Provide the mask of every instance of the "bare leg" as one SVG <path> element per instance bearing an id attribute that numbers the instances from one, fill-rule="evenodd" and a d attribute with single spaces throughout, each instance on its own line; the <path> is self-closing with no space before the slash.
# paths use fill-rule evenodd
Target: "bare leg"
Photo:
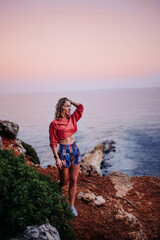
<path id="1" fill-rule="evenodd" d="M 61 186 L 65 186 L 67 183 L 69 179 L 69 168 L 67 167 L 63 167 L 62 169 L 58 169 L 59 171 L 60 180 L 60 184 Z"/>
<path id="2" fill-rule="evenodd" d="M 69 194 L 69 199 L 71 206 L 71 208 L 74 204 L 76 191 L 77 185 L 77 180 L 79 173 L 80 168 L 80 164 L 72 166 L 70 168 L 70 179 Z"/>

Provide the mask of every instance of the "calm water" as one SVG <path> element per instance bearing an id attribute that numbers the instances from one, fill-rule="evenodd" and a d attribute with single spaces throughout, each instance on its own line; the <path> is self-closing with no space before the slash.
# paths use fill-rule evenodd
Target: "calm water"
<path id="1" fill-rule="evenodd" d="M 71 99 L 84 104 L 85 110 L 82 118 L 78 123 L 78 131 L 75 135 L 75 139 L 79 146 L 82 153 L 86 152 L 89 147 L 104 140 L 114 140 L 116 143 L 116 151 L 105 156 L 106 168 L 101 171 L 106 175 L 113 171 L 121 171 L 132 176 L 139 175 L 145 175 L 160 176 L 160 88 L 155 89 L 137 89 L 115 90 L 102 90 L 50 93 L 42 93 L 19 95 L 0 95 L 0 119 L 13 121 L 20 125 L 20 129 L 18 138 L 30 144 L 36 149 L 41 160 L 41 164 L 44 168 L 49 164 L 55 164 L 52 152 L 49 146 L 48 131 L 49 124 L 54 118 L 55 105 L 58 99 L 65 96 Z M 75 110 L 73 106 L 72 111 Z"/>

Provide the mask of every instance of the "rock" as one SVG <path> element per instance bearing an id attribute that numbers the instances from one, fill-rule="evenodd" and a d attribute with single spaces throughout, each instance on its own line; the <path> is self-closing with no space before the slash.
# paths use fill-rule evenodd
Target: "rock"
<path id="1" fill-rule="evenodd" d="M 110 152 L 111 151 L 115 151 L 115 145 L 114 147 L 115 142 L 113 141 L 104 141 L 103 144 L 103 153 L 106 154 Z"/>
<path id="2" fill-rule="evenodd" d="M 1 138 L 2 142 L 1 141 L 2 145 L 2 149 L 6 150 L 5 149 L 13 150 L 16 155 L 24 154 L 25 156 L 26 150 L 23 146 L 22 143 L 22 141 L 16 138 L 9 138 L 3 137 Z"/>
<path id="3" fill-rule="evenodd" d="M 81 192 L 77 195 L 78 200 L 79 199 L 82 199 L 86 201 L 87 202 L 93 201 L 96 197 L 94 193 L 90 193 L 89 191 L 89 193 L 85 193 L 85 194 Z"/>
<path id="4" fill-rule="evenodd" d="M 94 175 L 93 174 L 93 173 L 97 173 L 97 168 L 88 162 L 85 162 L 83 159 L 82 162 L 80 166 L 80 171 L 82 174 L 86 174 L 86 173 L 90 176 Z"/>
<path id="5" fill-rule="evenodd" d="M 121 221 L 125 223 L 126 226 L 127 224 L 129 231 L 128 229 L 128 234 L 131 240 L 132 239 L 141 240 L 145 240 L 149 239 L 147 238 L 145 233 L 144 232 L 140 222 L 138 220 L 134 215 L 123 210 L 125 209 L 122 208 L 118 210 L 118 212 L 115 217 L 116 220 Z"/>
<path id="6" fill-rule="evenodd" d="M 83 199 L 88 202 L 95 200 L 96 197 L 94 193 L 87 193 L 83 195 Z"/>
<path id="7" fill-rule="evenodd" d="M 86 168 L 86 164 L 88 169 L 89 164 L 93 166 L 94 166 L 95 169 L 98 174 L 101 175 L 100 165 L 102 161 L 103 153 L 103 144 L 101 143 L 96 146 L 95 146 L 93 150 L 87 153 L 83 156 L 82 157 L 82 163 L 81 165 L 85 167 L 83 168 Z"/>
<path id="8" fill-rule="evenodd" d="M 20 153 L 21 154 L 25 154 L 26 153 L 26 149 L 23 147 L 22 142 L 21 140 L 17 139 L 14 141 L 15 145 Z"/>
<path id="9" fill-rule="evenodd" d="M 47 223 L 40 226 L 28 226 L 24 232 L 24 233 L 17 237 L 18 238 L 10 239 L 11 240 L 60 240 L 60 237 L 58 232 L 57 229 L 48 223 Z"/>
<path id="10" fill-rule="evenodd" d="M 108 175 L 108 176 L 114 185 L 114 188 L 117 190 L 116 195 L 118 197 L 122 197 L 126 195 L 128 191 L 132 189 L 132 185 L 130 181 L 130 177 L 127 175 L 123 173 L 119 172 L 114 172 Z"/>
<path id="11" fill-rule="evenodd" d="M 95 206 L 100 206 L 104 204 L 105 204 L 105 199 L 101 196 L 97 196 L 94 201 L 95 202 L 93 202 Z"/>
<path id="12" fill-rule="evenodd" d="M 110 152 L 112 148 L 110 143 L 108 142 L 104 142 L 103 145 L 103 153 L 109 153 Z"/>
<path id="13" fill-rule="evenodd" d="M 84 195 L 85 194 L 81 192 L 80 191 L 78 195 L 77 193 L 77 199 L 82 199 Z"/>
<path id="14" fill-rule="evenodd" d="M 0 120 L 0 135 L 10 138 L 16 138 L 17 134 L 19 130 L 19 128 L 18 124 L 17 124 L 13 122 L 7 121 L 3 120 L 5 121 Z"/>
<path id="15" fill-rule="evenodd" d="M 95 173 L 100 174 L 98 175 L 102 176 L 101 167 L 102 161 L 103 163 L 104 154 L 106 154 L 108 153 L 115 148 L 113 145 L 114 144 L 116 144 L 112 141 L 105 141 L 100 143 L 99 143 L 95 146 L 90 146 L 86 153 L 83 156 L 82 154 L 81 172 L 82 173 L 88 173 L 89 176 L 92 176 L 94 172 Z"/>
<path id="16" fill-rule="evenodd" d="M 137 218 L 133 215 L 130 213 L 126 212 L 122 209 L 120 210 L 119 208 L 118 212 L 115 217 L 117 221 L 118 220 L 125 221 L 126 224 L 137 224 L 138 222 Z"/>
<path id="17" fill-rule="evenodd" d="M 105 203 L 105 199 L 101 196 L 97 196 L 93 193 L 89 192 L 90 193 L 85 193 L 85 194 L 81 192 L 77 195 L 77 196 L 78 199 L 82 199 L 87 202 L 92 202 L 92 205 L 95 206 L 100 206 L 104 204 Z"/>

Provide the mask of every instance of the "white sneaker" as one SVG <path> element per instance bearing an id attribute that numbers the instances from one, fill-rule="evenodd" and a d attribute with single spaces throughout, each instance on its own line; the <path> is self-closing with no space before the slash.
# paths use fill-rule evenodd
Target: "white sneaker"
<path id="1" fill-rule="evenodd" d="M 74 206 L 71 207 L 72 213 L 75 215 L 73 216 L 78 216 L 78 214 Z"/>

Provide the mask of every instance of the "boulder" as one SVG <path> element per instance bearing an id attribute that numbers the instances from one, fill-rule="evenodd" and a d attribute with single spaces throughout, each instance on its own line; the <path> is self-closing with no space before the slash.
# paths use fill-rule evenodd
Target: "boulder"
<path id="1" fill-rule="evenodd" d="M 21 140 L 17 139 L 14 141 L 16 148 L 17 146 L 17 150 L 18 150 L 20 154 L 25 154 L 26 153 L 26 149 L 23 147 L 22 142 Z"/>
<path id="2" fill-rule="evenodd" d="M 111 151 L 115 150 L 115 145 L 114 147 L 115 142 L 106 140 L 108 141 L 101 142 L 96 145 L 91 145 L 88 149 L 85 154 L 82 155 L 81 172 L 85 174 L 86 173 L 90 176 L 92 176 L 94 172 L 95 173 L 100 174 L 98 175 L 102 176 L 101 167 L 101 165 L 103 161 L 104 155 L 110 152 Z"/>
<path id="3" fill-rule="evenodd" d="M 87 194 L 83 194 L 82 197 L 86 202 L 89 202 L 95 200 L 96 197 L 94 193 L 85 193 Z"/>
<path id="4" fill-rule="evenodd" d="M 114 147 L 112 146 L 113 142 L 112 142 L 107 141 L 103 142 L 103 153 L 106 154 L 110 152 Z"/>
<path id="5" fill-rule="evenodd" d="M 1 147 L 0 148 L 4 150 L 7 149 L 12 150 L 14 151 L 16 155 L 20 155 L 21 154 L 25 155 L 26 151 L 27 150 L 23 147 L 22 142 L 22 141 L 16 138 L 12 139 L 14 138 L 10 138 L 2 137 L 1 139 L 0 137 L 1 141 L 1 145 L 0 143 Z"/>
<path id="6" fill-rule="evenodd" d="M 98 145 L 94 147 L 94 149 L 82 156 L 82 167 L 83 165 L 85 169 L 88 164 L 87 169 L 89 165 L 95 166 L 94 167 L 95 169 L 98 174 L 101 175 L 100 167 L 101 161 L 102 163 L 103 151 L 103 143 L 102 143 L 98 144 Z"/>
<path id="7" fill-rule="evenodd" d="M 100 206 L 104 204 L 105 204 L 105 199 L 101 196 L 96 196 L 95 200 L 93 202 L 95 206 Z"/>
<path id="8" fill-rule="evenodd" d="M 100 206 L 104 204 L 105 204 L 105 199 L 101 196 L 97 196 L 93 193 L 89 192 L 88 193 L 84 193 L 80 192 L 77 196 L 78 199 L 82 199 L 87 202 L 91 202 L 93 206 Z"/>
<path id="9" fill-rule="evenodd" d="M 90 176 L 94 175 L 93 174 L 93 173 L 97 173 L 97 168 L 93 165 L 83 159 L 81 165 L 80 166 L 80 170 L 81 174 L 88 174 Z"/>
<path id="10" fill-rule="evenodd" d="M 17 134 L 19 130 L 19 125 L 13 122 L 7 121 L 3 120 L 5 121 L 0 120 L 0 135 L 10 138 L 16 138 Z"/>
<path id="11" fill-rule="evenodd" d="M 40 226 L 28 226 L 24 232 L 23 234 L 22 234 L 18 237 L 10 239 L 11 240 L 60 240 L 60 237 L 58 232 L 57 229 L 48 223 L 47 223 Z"/>

